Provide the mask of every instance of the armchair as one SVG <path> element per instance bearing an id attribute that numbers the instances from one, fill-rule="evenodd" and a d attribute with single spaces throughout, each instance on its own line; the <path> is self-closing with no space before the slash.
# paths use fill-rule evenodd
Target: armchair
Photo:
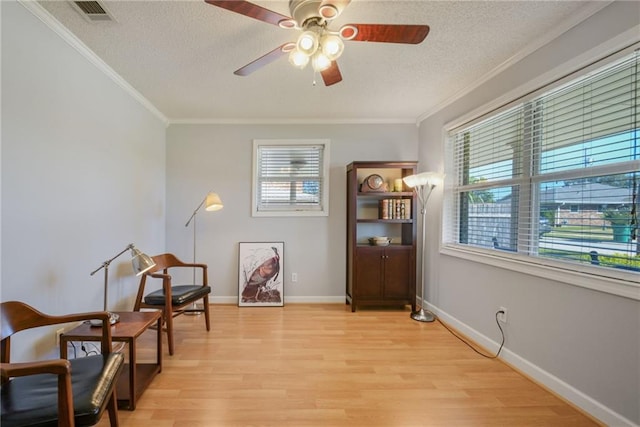
<path id="1" fill-rule="evenodd" d="M 0 303 L 0 337 L 1 341 L 0 356 L 0 399 L 1 403 L 0 424 L 4 427 L 14 427 L 25 426 L 33 427 L 56 426 L 62 427 L 91 426 L 98 423 L 105 409 L 108 409 L 111 427 L 118 427 L 117 404 L 115 386 L 124 365 L 124 354 L 111 352 L 111 329 L 109 325 L 109 316 L 107 312 L 96 312 L 55 316 L 48 316 L 21 302 L 12 301 Z M 10 362 L 11 337 L 20 331 L 50 325 L 89 320 L 99 318 L 102 322 L 101 354 L 69 360 L 62 359 L 17 363 Z"/>
<path id="2" fill-rule="evenodd" d="M 139 287 L 134 306 L 134 311 L 139 311 L 143 308 L 161 309 L 163 313 L 163 320 L 167 334 L 169 354 L 173 356 L 174 348 L 173 318 L 181 314 L 188 312 L 204 313 L 206 330 L 210 331 L 210 319 L 208 297 L 211 292 L 210 286 L 208 286 L 207 265 L 196 263 L 184 263 L 172 254 L 167 253 L 151 257 L 156 265 L 141 276 Z M 169 273 L 173 268 L 199 268 L 202 273 L 202 284 L 195 284 L 177 285 L 172 283 L 172 278 Z M 162 279 L 162 288 L 145 295 L 148 278 Z M 203 309 L 192 309 L 187 307 L 199 300 L 203 300 Z"/>

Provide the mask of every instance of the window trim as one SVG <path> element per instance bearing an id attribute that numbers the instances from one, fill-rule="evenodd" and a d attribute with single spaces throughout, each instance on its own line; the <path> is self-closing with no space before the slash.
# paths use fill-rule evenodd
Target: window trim
<path id="1" fill-rule="evenodd" d="M 251 213 L 252 217 L 320 217 L 329 215 L 329 187 L 330 139 L 254 139 L 253 142 L 251 198 Z M 257 189 L 258 181 L 258 151 L 259 147 L 270 146 L 317 146 L 319 145 L 323 146 L 322 167 L 322 191 L 320 203 L 321 209 L 306 209 L 301 206 L 295 208 L 278 210 L 258 210 L 258 193 Z"/>
<path id="2" fill-rule="evenodd" d="M 560 262 L 546 257 L 534 257 L 516 253 L 501 252 L 498 254 L 495 249 L 470 246 L 445 241 L 452 215 L 445 215 L 453 205 L 450 199 L 454 193 L 454 178 L 450 175 L 445 179 L 439 253 L 530 275 L 632 299 L 640 301 L 640 275 L 634 272 L 605 267 L 597 267 L 564 261 Z M 543 93 L 577 78 L 586 76 L 602 66 L 622 58 L 640 47 L 640 42 L 636 41 L 614 53 L 601 57 L 578 69 L 559 71 L 557 75 L 563 71 L 564 75 L 541 84 L 534 90 L 527 89 L 527 84 L 509 93 L 509 101 L 503 96 L 445 125 L 442 130 L 442 141 L 446 157 L 445 162 L 448 168 L 452 163 L 453 150 L 449 143 L 449 136 L 455 129 L 470 126 L 485 119 L 490 115 L 496 115 L 518 104 L 530 101 Z M 640 161 L 630 161 L 624 169 L 640 167 Z M 605 166 L 597 169 L 609 169 Z M 547 174 L 544 179 L 550 179 Z M 534 177 L 534 181 L 540 177 Z"/>

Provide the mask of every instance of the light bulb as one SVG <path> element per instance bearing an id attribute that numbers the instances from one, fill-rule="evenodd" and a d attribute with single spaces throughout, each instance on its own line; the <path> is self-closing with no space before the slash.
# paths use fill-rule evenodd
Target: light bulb
<path id="1" fill-rule="evenodd" d="M 305 31 L 299 36 L 297 43 L 297 48 L 302 52 L 308 55 L 312 55 L 316 51 L 318 47 L 318 37 L 316 33 L 311 31 Z"/>
<path id="2" fill-rule="evenodd" d="M 339 36 L 329 34 L 322 37 L 321 42 L 320 41 L 322 51 L 331 61 L 336 60 L 342 53 L 344 49 L 344 44 Z"/>
<path id="3" fill-rule="evenodd" d="M 312 58 L 312 65 L 313 69 L 317 72 L 321 72 L 329 68 L 331 64 L 331 60 L 322 52 L 317 51 Z"/>
<path id="4" fill-rule="evenodd" d="M 300 69 L 304 69 L 308 63 L 309 61 L 309 56 L 308 56 L 302 52 L 296 49 L 293 49 L 289 55 L 289 62 L 294 66 Z"/>

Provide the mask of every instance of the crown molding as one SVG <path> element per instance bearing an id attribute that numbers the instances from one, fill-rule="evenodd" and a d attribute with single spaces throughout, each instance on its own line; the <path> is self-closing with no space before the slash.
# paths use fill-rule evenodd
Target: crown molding
<path id="1" fill-rule="evenodd" d="M 36 1 L 30 0 L 18 0 L 19 3 L 40 20 L 91 63 L 95 66 L 149 111 L 163 122 L 167 127 L 169 123 L 168 118 L 162 113 L 147 99 L 141 94 L 78 38 L 72 33 Z"/>
<path id="2" fill-rule="evenodd" d="M 499 74 L 534 52 L 541 48 L 606 7 L 614 1 L 612 0 L 594 2 L 566 20 L 551 31 L 544 34 L 539 38 L 530 43 L 514 55 L 471 84 L 463 88 L 418 117 L 416 124 L 419 126 L 421 122 L 468 94 Z"/>
<path id="3" fill-rule="evenodd" d="M 355 118 L 351 119 L 347 118 L 337 119 L 312 119 L 308 118 L 292 119 L 287 119 L 275 118 L 271 119 L 249 118 L 199 119 L 190 119 L 170 119 L 167 125 L 198 124 L 211 124 L 238 125 L 242 124 L 247 125 L 253 125 L 257 124 L 261 125 L 282 124 L 299 124 L 303 125 L 328 124 L 410 124 L 415 125 L 416 121 L 415 118 L 389 118 L 385 119 L 379 118 Z"/>

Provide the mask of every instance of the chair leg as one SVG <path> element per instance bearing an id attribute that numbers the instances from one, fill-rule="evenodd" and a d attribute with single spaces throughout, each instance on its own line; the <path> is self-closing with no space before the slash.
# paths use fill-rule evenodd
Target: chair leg
<path id="1" fill-rule="evenodd" d="M 173 328 L 173 313 L 169 311 L 165 308 L 165 321 L 167 333 L 169 352 L 170 355 L 173 355 L 174 351 Z"/>
<path id="2" fill-rule="evenodd" d="M 108 414 L 109 412 L 110 427 L 119 427 L 118 413 L 117 404 L 117 400 L 115 390 L 114 390 L 111 395 L 109 402 L 107 404 Z"/>
<path id="3" fill-rule="evenodd" d="M 210 313 L 208 300 L 208 296 L 203 297 L 203 305 L 204 303 L 203 309 L 205 316 L 206 330 L 210 332 Z"/>

